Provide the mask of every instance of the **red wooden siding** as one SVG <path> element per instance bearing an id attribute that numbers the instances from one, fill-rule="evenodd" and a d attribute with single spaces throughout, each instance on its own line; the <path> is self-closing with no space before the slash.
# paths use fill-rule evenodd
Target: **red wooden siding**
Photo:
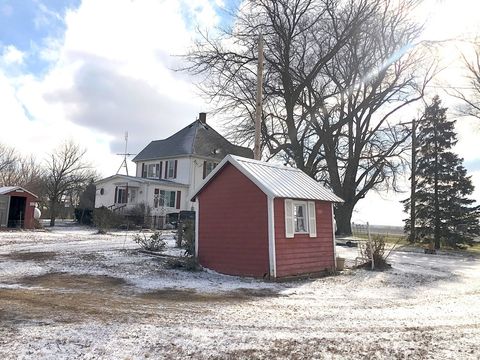
<path id="1" fill-rule="evenodd" d="M 277 277 L 290 276 L 301 274 L 320 272 L 334 267 L 334 261 L 331 203 L 320 201 L 315 201 L 316 212 L 317 238 L 312 238 L 307 234 L 295 234 L 294 238 L 285 238 L 285 210 L 284 199 L 274 199 L 275 229 L 275 241 Z"/>
<path id="2" fill-rule="evenodd" d="M 25 212 L 24 219 L 24 228 L 29 229 L 33 229 L 34 227 L 34 211 L 35 207 L 34 206 L 30 206 L 30 202 L 31 203 L 37 202 L 37 198 L 30 194 L 30 193 L 19 191 L 13 191 L 11 192 L 6 194 L 6 195 L 11 196 L 22 197 L 26 198 Z"/>
<path id="3" fill-rule="evenodd" d="M 227 164 L 221 171 L 202 191 L 199 195 L 199 242 L 198 255 L 200 264 L 206 267 L 225 274 L 261 277 L 269 273 L 268 234 L 268 215 L 266 195 L 246 177 L 232 165 Z"/>

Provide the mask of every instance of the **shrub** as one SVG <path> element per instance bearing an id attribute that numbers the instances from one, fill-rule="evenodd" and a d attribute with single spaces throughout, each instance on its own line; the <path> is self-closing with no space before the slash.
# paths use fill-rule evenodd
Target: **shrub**
<path id="1" fill-rule="evenodd" d="M 101 207 L 95 209 L 93 213 L 93 221 L 94 225 L 99 229 L 99 233 L 105 233 L 110 229 L 118 227 L 122 221 L 121 217 L 117 214 L 110 210 L 105 207 Z"/>
<path id="2" fill-rule="evenodd" d="M 199 265 L 194 257 L 185 257 L 181 258 L 174 258 L 168 259 L 165 265 L 166 268 L 171 269 L 179 269 L 187 271 L 198 271 L 201 269 Z"/>
<path id="3" fill-rule="evenodd" d="M 195 224 L 193 220 L 187 220 L 183 222 L 183 238 L 182 245 L 185 250 L 185 255 L 188 256 L 194 256 L 195 254 Z"/>
<path id="4" fill-rule="evenodd" d="M 371 240 L 366 242 L 365 245 L 360 247 L 360 253 L 361 257 L 367 259 L 372 259 L 372 253 L 373 255 L 374 269 L 383 270 L 391 267 L 391 265 L 387 263 L 387 259 L 393 249 L 393 247 L 386 255 L 385 244 L 385 236 L 381 235 L 375 235 L 371 237 Z M 371 260 L 370 260 L 365 263 L 359 266 L 371 269 L 372 267 Z"/>
<path id="5" fill-rule="evenodd" d="M 141 246 L 141 248 L 150 251 L 154 251 L 159 252 L 164 250 L 166 246 L 166 244 L 161 238 L 162 233 L 161 231 L 157 231 L 148 237 L 143 233 L 136 234 L 133 239 L 135 242 Z"/>
<path id="6" fill-rule="evenodd" d="M 93 219 L 93 212 L 95 212 L 91 209 L 83 208 L 75 208 L 74 213 L 75 220 L 80 224 L 85 225 L 92 225 L 94 220 Z"/>
<path id="7" fill-rule="evenodd" d="M 128 220 L 130 222 L 134 225 L 144 227 L 147 225 L 145 219 L 150 217 L 150 213 L 151 211 L 149 206 L 144 203 L 141 203 L 128 210 L 124 213 L 126 215 L 125 216 Z"/>

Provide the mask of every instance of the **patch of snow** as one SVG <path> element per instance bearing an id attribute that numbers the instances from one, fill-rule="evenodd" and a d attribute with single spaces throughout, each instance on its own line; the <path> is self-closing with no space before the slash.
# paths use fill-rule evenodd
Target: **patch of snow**
<path id="1" fill-rule="evenodd" d="M 393 268 L 387 271 L 346 270 L 342 275 L 277 283 L 220 274 L 213 271 L 190 272 L 166 269 L 167 258 L 140 253 L 131 230 L 100 235 L 90 228 L 66 226 L 46 231 L 0 232 L 0 344 L 0 359 L 27 358 L 46 359 L 59 358 L 106 359 L 127 358 L 237 358 L 304 358 L 355 359 L 378 358 L 441 359 L 478 359 L 480 331 L 480 263 L 479 258 L 394 251 L 389 258 Z M 71 281 L 79 281 L 78 286 L 45 281 L 35 284 L 35 276 L 56 273 L 75 276 Z M 353 264 L 358 249 L 337 247 L 337 255 L 347 258 L 347 265 Z M 167 246 L 165 254 L 177 256 L 181 250 L 176 248 L 173 233 L 165 234 Z M 103 276 L 122 280 L 117 286 L 107 287 L 101 283 Z M 81 282 L 83 276 L 101 276 L 92 280 L 92 284 Z"/>

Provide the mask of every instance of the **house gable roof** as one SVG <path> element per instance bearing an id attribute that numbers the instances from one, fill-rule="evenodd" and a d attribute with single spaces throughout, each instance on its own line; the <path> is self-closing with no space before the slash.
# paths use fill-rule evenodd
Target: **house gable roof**
<path id="1" fill-rule="evenodd" d="M 198 120 L 192 123 L 173 135 L 163 140 L 156 140 L 149 143 L 132 161 L 136 162 L 183 155 L 184 156 L 196 155 L 221 160 L 228 154 L 237 155 L 247 157 L 253 157 L 253 153 L 251 149 L 232 144 L 210 126 Z"/>
<path id="2" fill-rule="evenodd" d="M 343 200 L 317 182 L 302 171 L 298 169 L 289 167 L 276 165 L 251 159 L 228 155 L 222 161 L 206 178 L 201 186 L 196 192 L 192 198 L 192 202 L 202 190 L 221 170 L 227 163 L 231 164 L 254 183 L 268 196 L 274 198 L 286 198 L 312 200 L 320 200 L 332 202 L 343 202 Z"/>
<path id="3" fill-rule="evenodd" d="M 38 198 L 38 196 L 27 190 L 19 186 L 6 186 L 4 187 L 0 187 L 0 195 L 4 195 L 8 194 L 12 192 L 19 191 L 28 193 L 36 198 Z"/>

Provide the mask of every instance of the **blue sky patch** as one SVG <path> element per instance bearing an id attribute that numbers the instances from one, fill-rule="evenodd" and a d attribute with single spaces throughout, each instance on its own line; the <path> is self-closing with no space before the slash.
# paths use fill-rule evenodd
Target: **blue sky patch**
<path id="1" fill-rule="evenodd" d="M 49 65 L 47 60 L 40 58 L 39 50 L 43 49 L 45 41 L 50 38 L 62 38 L 65 31 L 64 17 L 67 10 L 77 8 L 80 4 L 80 0 L 47 0 L 43 1 L 37 0 L 0 0 L 0 49 L 11 44 L 26 54 L 24 61 L 28 72 L 39 75 L 47 69 Z"/>

